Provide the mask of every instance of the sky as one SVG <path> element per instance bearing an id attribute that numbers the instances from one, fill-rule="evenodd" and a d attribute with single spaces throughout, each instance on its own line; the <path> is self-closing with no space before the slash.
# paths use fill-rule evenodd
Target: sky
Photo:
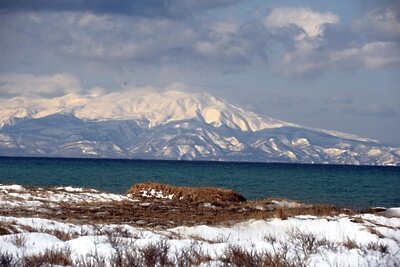
<path id="1" fill-rule="evenodd" d="M 390 144 L 400 144 L 400 0 L 322 0 L 318 1 L 286 0 L 267 1 L 255 0 L 155 0 L 116 1 L 102 0 L 95 1 L 77 0 L 0 0 L 0 98 L 8 98 L 23 94 L 37 94 L 48 98 L 71 93 L 92 94 L 146 87 L 163 89 L 179 84 L 179 88 L 191 92 L 204 91 L 258 113 L 307 126 L 340 131 L 380 140 Z"/>

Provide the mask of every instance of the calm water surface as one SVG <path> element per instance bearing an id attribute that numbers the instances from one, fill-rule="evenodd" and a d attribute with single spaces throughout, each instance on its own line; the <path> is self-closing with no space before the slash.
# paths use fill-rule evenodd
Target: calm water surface
<path id="1" fill-rule="evenodd" d="M 145 181 L 155 181 L 177 185 L 192 186 L 214 186 L 234 189 L 249 199 L 260 199 L 268 196 L 293 199 L 314 203 L 328 203 L 355 208 L 365 208 L 373 206 L 384 206 L 389 207 L 400 206 L 400 167 L 347 166 L 331 165 L 310 165 L 266 163 L 238 163 L 170 161 L 126 160 L 102 159 L 69 159 L 47 158 L 0 158 L 0 184 L 8 184 L 15 183 L 23 185 L 48 186 L 69 185 L 79 187 L 87 187 L 115 193 L 124 193 L 132 184 Z"/>

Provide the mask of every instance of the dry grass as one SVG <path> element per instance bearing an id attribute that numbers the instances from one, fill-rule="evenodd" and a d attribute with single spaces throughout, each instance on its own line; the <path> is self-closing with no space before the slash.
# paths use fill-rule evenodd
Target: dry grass
<path id="1" fill-rule="evenodd" d="M 376 242 L 371 242 L 367 244 L 366 249 L 369 250 L 373 250 L 379 252 L 384 255 L 388 254 L 389 252 L 389 248 L 387 244 L 384 244 Z"/>
<path id="2" fill-rule="evenodd" d="M 315 234 L 305 233 L 296 228 L 295 228 L 288 232 L 289 238 L 285 243 L 278 244 L 277 238 L 269 234 L 263 238 L 266 242 L 270 243 L 272 247 L 272 251 L 256 251 L 255 249 L 245 250 L 243 248 L 235 246 L 229 246 L 220 260 L 227 266 L 247 267 L 305 267 L 310 265 L 310 258 L 314 255 L 319 253 L 319 249 L 326 249 L 332 251 L 337 251 L 338 244 L 331 242 L 324 238 L 319 238 Z"/>
<path id="3" fill-rule="evenodd" d="M 377 236 L 380 238 L 381 238 L 385 237 L 375 228 L 371 226 L 368 226 L 367 228 L 368 232 Z"/>
<path id="4" fill-rule="evenodd" d="M 351 218 L 351 222 L 358 223 L 363 223 L 364 221 L 362 218 L 357 216 L 358 217 L 353 217 Z"/>
<path id="5" fill-rule="evenodd" d="M 180 187 L 151 183 L 145 183 L 132 186 L 129 193 L 134 195 L 140 201 L 127 201 L 129 200 L 103 202 L 99 201 L 81 202 L 59 202 L 56 206 L 43 203 L 42 208 L 38 209 L 22 205 L 17 209 L 0 209 L 0 216 L 27 217 L 38 217 L 79 224 L 127 224 L 133 226 L 167 228 L 183 225 L 190 226 L 203 224 L 210 225 L 222 224 L 227 225 L 251 219 L 264 219 L 277 217 L 283 219 L 299 215 L 330 216 L 341 214 L 354 214 L 354 212 L 347 209 L 338 208 L 331 205 L 314 205 L 300 204 L 289 207 L 283 207 L 270 199 L 254 201 L 245 201 L 243 197 L 233 191 L 224 189 Z M 146 198 L 136 196 L 141 195 L 140 191 L 147 189 L 162 190 L 164 195 L 172 194 L 176 197 L 172 200 L 168 199 Z M 74 237 L 74 233 L 67 234 L 54 232 L 50 233 L 65 241 Z M 8 234 L 17 230 L 7 225 L 0 225 L 0 234 Z M 49 188 L 36 189 L 32 187 L 28 189 L 31 194 L 51 192 Z M 30 232 L 41 232 L 36 229 L 25 229 Z"/>
<path id="6" fill-rule="evenodd" d="M 0 236 L 5 235 L 16 233 L 18 232 L 18 230 L 15 226 L 15 222 L 6 222 L 0 221 Z"/>
<path id="7" fill-rule="evenodd" d="M 11 240 L 10 240 L 12 244 L 16 246 L 18 248 L 25 246 L 26 242 L 27 241 L 25 236 L 22 234 L 16 234 L 12 236 Z"/>
<path id="8" fill-rule="evenodd" d="M 180 200 L 192 202 L 211 202 L 209 203 L 218 202 L 243 202 L 247 200 L 243 196 L 232 190 L 210 187 L 181 187 L 164 184 L 157 183 L 153 182 L 142 183 L 136 184 L 129 189 L 127 193 L 132 195 L 135 197 L 141 197 L 144 190 L 148 192 L 152 190 L 158 191 L 162 192 L 164 196 L 173 195 L 172 200 Z"/>
<path id="9" fill-rule="evenodd" d="M 359 247 L 360 246 L 356 243 L 357 242 L 348 238 L 347 239 L 347 240 L 342 243 L 344 247 L 345 247 L 350 250 L 353 249 L 358 249 Z"/>
<path id="10" fill-rule="evenodd" d="M 140 226 L 168 228 L 181 225 L 190 226 L 203 224 L 210 225 L 223 224 L 228 225 L 250 219 L 264 219 L 278 217 L 282 219 L 299 215 L 332 216 L 342 213 L 349 214 L 349 211 L 331 206 L 321 205 L 307 205 L 291 208 L 280 208 L 275 206 L 261 210 L 254 207 L 260 205 L 269 205 L 261 201 L 254 201 L 235 203 L 228 202 L 215 205 L 211 208 L 206 206 L 201 202 L 174 201 L 158 199 L 148 199 L 137 202 L 117 201 L 104 203 L 102 202 L 80 203 L 61 203 L 57 210 L 34 210 L 21 208 L 15 211 L 9 210 L 0 210 L 0 216 L 29 217 L 37 217 L 51 219 L 79 224 L 126 224 L 134 226 Z M 70 238 L 69 236 L 62 236 L 57 234 L 61 239 L 66 240 Z M 9 233 L 8 228 L 2 228 L 5 234 Z"/>
<path id="11" fill-rule="evenodd" d="M 278 218 L 282 220 L 286 220 L 288 217 L 286 213 L 284 208 L 282 207 L 278 207 L 276 211 L 276 218 Z"/>
<path id="12" fill-rule="evenodd" d="M 184 267 L 197 266 L 203 263 L 211 262 L 212 258 L 208 254 L 203 251 L 201 247 L 197 241 L 193 241 L 189 247 L 188 248 L 184 248 L 177 252 L 176 253 L 175 258 L 176 262 L 176 266 L 180 267 Z"/>
<path id="13" fill-rule="evenodd" d="M 63 241 L 66 241 L 74 239 L 80 236 L 82 236 L 82 233 L 79 234 L 75 232 L 69 231 L 64 231 L 57 229 L 47 229 L 43 228 L 36 232 L 45 233 L 54 236 Z"/>
<path id="14" fill-rule="evenodd" d="M 26 256 L 24 257 L 22 262 L 23 262 L 22 266 L 36 267 L 49 266 L 71 266 L 72 264 L 71 255 L 71 251 L 68 249 L 63 248 L 65 249 L 62 250 L 58 249 L 48 249 L 43 252 L 43 253 L 36 255 L 32 255 Z"/>
<path id="15" fill-rule="evenodd" d="M 225 253 L 223 257 L 221 257 L 221 261 L 227 266 L 249 267 L 253 267 L 262 266 L 262 256 L 254 250 L 249 251 L 237 246 L 229 246 L 225 251 Z"/>

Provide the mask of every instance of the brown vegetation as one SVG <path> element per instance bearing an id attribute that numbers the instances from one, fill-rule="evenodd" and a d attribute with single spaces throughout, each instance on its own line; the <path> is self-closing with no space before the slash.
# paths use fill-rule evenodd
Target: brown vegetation
<path id="1" fill-rule="evenodd" d="M 50 266 L 69 266 L 72 264 L 71 255 L 71 251 L 68 249 L 59 250 L 61 249 L 55 249 L 53 250 L 45 250 L 43 253 L 36 255 L 25 256 L 23 259 L 23 266 L 35 267 Z"/>
<path id="2" fill-rule="evenodd" d="M 276 217 L 282 220 L 285 220 L 289 217 L 286 214 L 285 209 L 282 207 L 278 207 L 276 211 Z"/>
<path id="3" fill-rule="evenodd" d="M 18 231 L 18 230 L 14 225 L 13 223 L 8 223 L 0 221 L 0 236 L 5 235 L 11 234 L 13 233 L 17 233 Z"/>
<path id="4" fill-rule="evenodd" d="M 147 182 L 134 185 L 126 192 L 134 197 L 142 197 L 144 191 L 149 192 L 153 190 L 160 192 L 165 196 L 172 195 L 172 200 L 181 200 L 191 202 L 211 202 L 209 203 L 218 202 L 243 202 L 247 200 L 244 197 L 238 193 L 232 190 L 210 187 L 201 187 L 197 188 L 193 187 L 181 187 L 164 184 L 157 183 L 153 182 Z"/>
<path id="5" fill-rule="evenodd" d="M 277 215 L 282 219 L 298 215 L 332 216 L 345 213 L 350 215 L 350 211 L 331 206 L 323 205 L 302 205 L 295 207 L 281 207 L 267 200 L 257 201 L 251 201 L 240 203 L 213 203 L 213 205 L 204 205 L 210 203 L 198 202 L 175 201 L 160 199 L 150 199 L 136 202 L 130 201 L 97 202 L 83 203 L 62 203 L 58 208 L 52 208 L 36 210 L 20 208 L 17 210 L 0 209 L 0 216 L 33 217 L 39 217 L 74 223 L 99 224 L 128 224 L 134 226 L 142 226 L 168 228 L 183 225 L 190 226 L 204 224 L 208 225 L 225 224 L 230 224 L 251 219 L 263 219 L 272 218 Z M 62 239 L 68 239 L 71 237 L 65 236 L 59 238 Z M 258 209 L 261 205 L 264 209 Z"/>
<path id="6" fill-rule="evenodd" d="M 114 201 L 103 202 L 99 201 L 75 202 L 56 202 L 49 203 L 43 202 L 39 209 L 23 205 L 23 200 L 17 209 L 5 206 L 0 209 L 0 216 L 29 217 L 39 217 L 80 224 L 128 224 L 134 226 L 140 226 L 166 228 L 184 225 L 188 226 L 204 224 L 209 225 L 223 224 L 227 225 L 238 222 L 251 219 L 264 219 L 276 217 L 283 219 L 298 215 L 332 216 L 340 214 L 353 214 L 351 210 L 339 208 L 331 205 L 312 205 L 297 203 L 287 206 L 287 199 L 284 206 L 280 200 L 272 199 L 267 199 L 255 201 L 245 201 L 243 197 L 233 191 L 224 189 L 179 187 L 152 183 L 136 184 L 129 190 L 132 200 Z M 164 195 L 174 194 L 175 198 L 171 199 L 148 198 L 142 197 L 140 190 L 153 189 L 157 191 L 162 191 Z M 18 231 L 6 225 L 0 225 L 0 235 Z M 74 237 L 74 233 L 52 233 L 64 241 Z M 40 194 L 51 193 L 52 188 L 38 189 Z M 29 194 L 35 194 L 35 188 L 29 188 Z M 12 195 L 7 195 L 9 201 L 13 201 Z"/>
<path id="7" fill-rule="evenodd" d="M 352 239 L 347 238 L 347 240 L 343 242 L 343 246 L 350 250 L 353 249 L 358 249 L 359 247 L 359 246 L 356 242 L 355 240 L 350 240 Z"/>

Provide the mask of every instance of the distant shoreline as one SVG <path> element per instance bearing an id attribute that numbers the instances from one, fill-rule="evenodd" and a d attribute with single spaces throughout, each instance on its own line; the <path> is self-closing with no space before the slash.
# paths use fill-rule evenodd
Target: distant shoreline
<path id="1" fill-rule="evenodd" d="M 187 160 L 184 159 L 180 160 L 162 159 L 130 158 L 114 158 L 86 157 L 62 157 L 54 156 L 56 157 L 48 156 L 12 156 L 0 155 L 0 159 L 4 158 L 17 159 L 37 159 L 60 160 L 95 160 L 103 161 L 127 161 L 150 162 L 165 162 L 198 163 L 225 164 L 223 163 L 232 164 L 268 164 L 276 165 L 309 166 L 323 166 L 346 167 L 355 168 L 359 167 L 382 168 L 393 168 L 400 169 L 400 164 L 399 166 L 393 165 L 376 165 L 354 164 L 343 164 L 321 163 L 307 163 L 285 162 L 278 162 L 270 161 L 272 162 L 256 161 L 239 161 L 217 160 L 205 160 L 201 159 Z"/>

